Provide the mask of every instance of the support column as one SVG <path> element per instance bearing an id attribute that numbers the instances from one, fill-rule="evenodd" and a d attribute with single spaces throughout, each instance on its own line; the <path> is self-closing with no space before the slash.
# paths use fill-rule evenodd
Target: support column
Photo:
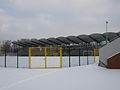
<path id="1" fill-rule="evenodd" d="M 47 55 L 47 48 L 45 46 L 45 68 L 47 68 L 47 63 L 46 59 Z"/>
<path id="2" fill-rule="evenodd" d="M 81 65 L 80 58 L 80 48 L 78 49 L 79 51 L 79 67 Z"/>
<path id="3" fill-rule="evenodd" d="M 69 49 L 69 67 L 71 67 L 70 56 L 70 46 Z"/>
<path id="4" fill-rule="evenodd" d="M 18 52 L 18 48 L 17 50 L 17 68 L 19 68 L 19 64 L 18 57 L 19 57 Z"/>
<path id="5" fill-rule="evenodd" d="M 88 47 L 87 50 L 87 66 L 89 64 L 88 53 Z"/>
<path id="6" fill-rule="evenodd" d="M 7 65 L 6 59 L 6 56 L 7 52 L 5 47 L 5 56 L 4 54 L 5 58 L 5 69 Z"/>
<path id="7" fill-rule="evenodd" d="M 29 46 L 29 68 L 30 70 L 32 65 L 31 64 L 31 48 Z"/>

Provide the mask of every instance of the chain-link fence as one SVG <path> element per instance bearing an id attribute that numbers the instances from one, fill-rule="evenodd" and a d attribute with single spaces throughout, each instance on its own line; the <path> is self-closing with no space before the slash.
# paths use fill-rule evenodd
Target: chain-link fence
<path id="1" fill-rule="evenodd" d="M 84 65 L 93 64 L 94 62 L 95 57 L 94 56 L 94 47 L 93 49 L 89 48 L 81 49 L 83 48 L 77 47 L 62 47 L 62 67 L 71 67 Z M 23 48 L 19 47 L 20 48 L 16 47 L 18 48 L 11 48 L 9 49 L 5 48 L 0 49 L 0 67 L 8 67 L 23 68 L 28 68 L 29 64 L 28 66 L 29 63 L 27 62 L 29 61 L 28 58 L 29 60 L 28 53 L 28 47 L 23 47 L 25 48 L 21 47 Z M 96 53 L 96 59 L 99 60 L 98 51 Z M 56 52 L 57 55 L 57 50 L 53 51 Z M 49 54 L 50 56 L 50 52 L 48 52 Z"/>

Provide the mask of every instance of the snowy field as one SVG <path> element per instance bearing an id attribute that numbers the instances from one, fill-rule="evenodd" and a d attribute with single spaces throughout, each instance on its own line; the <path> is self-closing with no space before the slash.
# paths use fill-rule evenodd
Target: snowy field
<path id="1" fill-rule="evenodd" d="M 56 69 L 28 69 L 18 68 L 20 69 L 12 68 L 0 68 L 0 90 L 120 90 L 120 70 L 118 69 L 119 70 L 113 69 L 115 70 L 103 68 L 98 66 L 94 64 L 91 65 L 87 65 L 75 67 L 70 68 Z"/>
<path id="2" fill-rule="evenodd" d="M 7 56 L 7 62 L 6 60 L 7 64 L 7 67 L 17 67 L 17 57 L 15 56 Z M 28 68 L 28 57 L 19 57 L 19 63 L 18 61 L 19 65 L 19 68 Z M 79 56 L 71 56 L 70 59 L 70 63 L 71 67 L 78 66 L 79 66 Z M 69 57 L 65 56 L 63 56 L 62 59 L 62 66 L 65 67 L 69 67 Z M 87 65 L 87 56 L 81 56 L 80 59 L 80 64 L 83 65 Z M 0 67 L 4 67 L 5 63 L 5 57 L 4 56 L 0 56 Z M 88 62 L 89 64 L 93 64 L 94 62 L 94 57 L 92 56 L 88 56 Z M 32 60 L 36 61 L 34 60 L 36 60 L 39 62 L 37 62 L 40 66 L 40 64 L 44 65 L 42 61 L 42 63 L 40 62 L 39 61 L 40 61 L 40 57 L 32 57 Z M 47 63 L 52 61 L 49 60 L 49 58 L 51 57 L 48 57 L 47 62 Z M 99 59 L 99 57 L 95 57 L 97 58 L 98 61 Z"/>

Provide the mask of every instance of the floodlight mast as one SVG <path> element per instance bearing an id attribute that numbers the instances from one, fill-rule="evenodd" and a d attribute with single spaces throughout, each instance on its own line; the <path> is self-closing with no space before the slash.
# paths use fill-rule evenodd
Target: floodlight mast
<path id="1" fill-rule="evenodd" d="M 107 31 L 108 27 L 107 29 L 108 21 L 106 21 L 106 45 L 108 42 L 108 34 L 107 36 L 108 29 Z"/>

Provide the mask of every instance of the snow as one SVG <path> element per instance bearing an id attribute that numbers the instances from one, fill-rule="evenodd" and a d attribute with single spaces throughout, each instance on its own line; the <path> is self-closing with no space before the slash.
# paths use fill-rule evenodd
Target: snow
<path id="1" fill-rule="evenodd" d="M 24 69 L 6 68 L 0 68 L 0 90 L 120 90 L 120 84 L 119 86 L 120 80 L 120 70 L 118 69 L 108 69 L 100 67 L 95 64 L 91 64 L 93 65 L 87 65 L 74 67 L 70 68 L 56 69 Z"/>

